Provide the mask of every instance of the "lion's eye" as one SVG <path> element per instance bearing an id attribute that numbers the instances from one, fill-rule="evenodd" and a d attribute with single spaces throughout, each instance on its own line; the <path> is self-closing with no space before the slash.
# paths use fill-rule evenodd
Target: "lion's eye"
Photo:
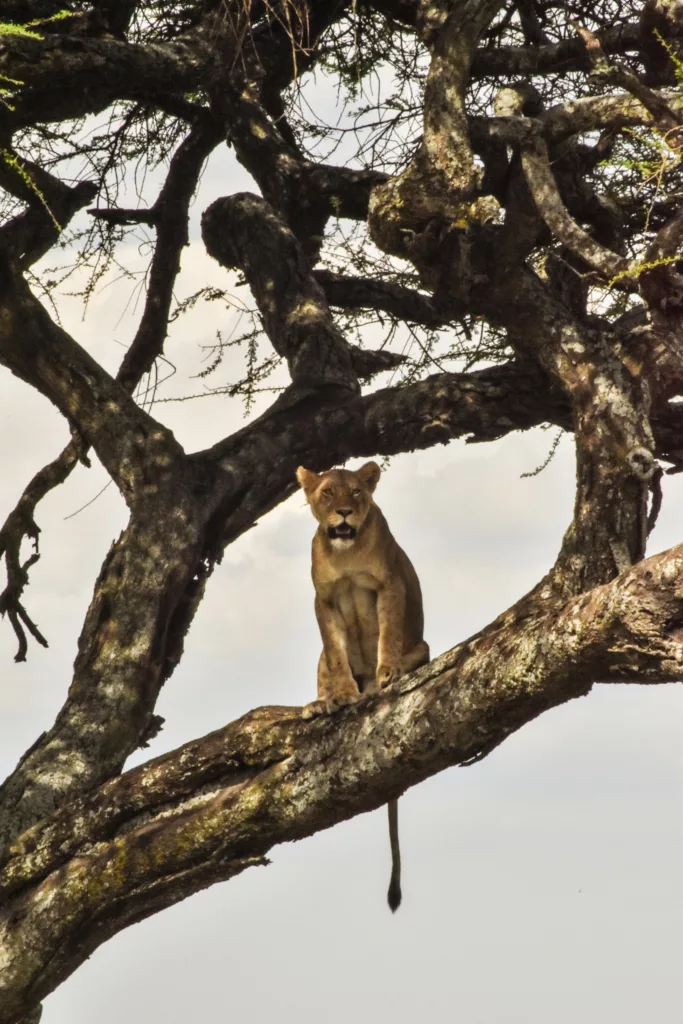
<path id="1" fill-rule="evenodd" d="M 333 493 L 333 492 L 330 488 L 326 488 L 322 490 L 322 495 L 326 497 L 331 497 Z"/>
<path id="2" fill-rule="evenodd" d="M 359 489 L 353 489 L 351 492 L 352 496 L 355 497 L 359 496 L 361 494 L 361 490 Z"/>

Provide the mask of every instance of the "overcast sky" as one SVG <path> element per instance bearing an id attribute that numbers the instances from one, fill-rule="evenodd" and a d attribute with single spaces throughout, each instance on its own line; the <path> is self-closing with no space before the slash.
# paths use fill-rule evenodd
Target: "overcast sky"
<path id="1" fill-rule="evenodd" d="M 447 771 L 410 791 L 401 801 L 404 903 L 393 917 L 385 902 L 390 863 L 385 811 L 365 815 L 297 844 L 274 849 L 271 867 L 253 869 L 126 931 L 105 945 L 46 1002 L 43 1024 L 104 1024 L 233 1020 L 330 1023 L 455 1019 L 461 1024 L 643 1024 L 680 1024 L 683 1014 L 683 694 L 680 687 L 610 686 L 541 716 L 474 767 Z M 484 446 L 452 445 L 392 459 L 375 497 L 416 567 L 425 593 L 426 637 L 434 655 L 465 639 L 525 593 L 551 565 L 571 516 L 574 476 L 572 439 L 565 437 L 548 469 L 530 480 L 520 477 L 544 460 L 555 433 L 539 430 Z M 313 698 L 319 645 L 309 567 L 313 519 L 298 493 L 232 546 L 214 574 L 189 637 L 183 661 L 163 691 L 158 710 L 167 720 L 162 733 L 135 763 L 223 725 L 256 705 L 304 702 Z M 32 646 L 27 665 L 13 664 L 14 638 L 5 622 L 0 633 L 0 770 L 9 771 L 40 731 L 49 727 L 66 694 L 79 631 L 101 561 L 125 522 L 125 509 L 113 485 L 77 516 L 72 515 L 107 483 L 102 469 L 82 469 L 38 508 L 42 552 L 27 595 L 28 609 L 50 641 L 49 651 Z M 69 439 L 64 423 L 46 401 L 3 371 L 0 375 L 0 421 L 4 435 L 0 522 L 34 472 Z M 83 323 L 73 300 L 63 303 L 64 326 L 109 369 L 115 371 L 138 316 L 126 281 L 100 289 Z M 241 408 L 224 397 L 154 407 L 189 452 L 205 447 L 243 423 Z M 201 390 L 201 382 L 186 377 L 202 369 L 201 350 L 225 324 L 216 305 L 199 308 L 174 325 L 167 352 L 179 372 L 162 393 L 177 396 Z M 670 477 L 650 554 L 683 540 L 683 480 Z M 226 285 L 226 274 L 206 256 L 196 232 L 185 254 L 181 296 L 206 283 Z M 205 176 L 198 210 L 216 196 L 248 185 L 221 156 Z M 227 363 L 222 380 L 235 379 L 238 364 Z M 143 260 L 132 248 L 124 256 L 130 266 Z"/>

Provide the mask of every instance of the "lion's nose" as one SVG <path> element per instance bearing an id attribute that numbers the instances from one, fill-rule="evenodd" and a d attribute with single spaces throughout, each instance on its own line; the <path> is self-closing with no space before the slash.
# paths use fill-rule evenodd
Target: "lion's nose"
<path id="1" fill-rule="evenodd" d="M 352 513 L 353 509 L 337 509 L 336 511 L 338 515 L 339 515 L 345 518 Z"/>

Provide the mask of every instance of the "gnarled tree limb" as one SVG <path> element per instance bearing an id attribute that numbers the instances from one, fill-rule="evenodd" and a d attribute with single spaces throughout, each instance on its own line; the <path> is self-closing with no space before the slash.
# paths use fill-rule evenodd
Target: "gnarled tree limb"
<path id="1" fill-rule="evenodd" d="M 228 198 L 217 200 L 205 211 L 202 220 L 203 236 L 208 252 L 224 266 L 243 270 L 262 314 L 266 331 L 276 351 L 287 360 L 292 382 L 299 387 L 317 387 L 331 384 L 355 391 L 358 387 L 347 344 L 333 321 L 323 292 L 311 274 L 301 246 L 287 225 L 267 201 L 249 193 L 241 193 Z"/>

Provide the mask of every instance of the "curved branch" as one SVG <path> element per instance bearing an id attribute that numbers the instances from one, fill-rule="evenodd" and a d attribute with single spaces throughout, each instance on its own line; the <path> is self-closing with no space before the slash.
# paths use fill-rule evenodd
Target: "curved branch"
<path id="1" fill-rule="evenodd" d="M 572 219 L 563 202 L 551 168 L 546 143 L 538 137 L 532 144 L 523 146 L 521 150 L 521 159 L 526 181 L 539 213 L 554 235 L 572 252 L 591 268 L 608 280 L 618 277 L 624 281 L 629 276 L 629 265 L 628 261 L 600 245 Z"/>
<path id="2" fill-rule="evenodd" d="M 432 58 L 425 88 L 423 137 L 419 151 L 404 173 L 373 190 L 369 207 L 368 228 L 373 241 L 387 253 L 412 258 L 410 240 L 426 229 L 430 222 L 460 221 L 471 203 L 478 180 L 468 130 L 465 96 L 470 78 L 470 67 L 478 40 L 501 6 L 501 0 L 466 0 L 454 6 L 440 3 L 427 5 L 421 13 L 425 19 L 424 31 L 431 46 Z"/>
<path id="3" fill-rule="evenodd" d="M 327 222 L 332 215 L 365 221 L 372 189 L 388 180 L 388 175 L 374 170 L 344 168 L 314 162 L 306 158 L 294 143 L 285 138 L 275 122 L 268 114 L 258 88 L 251 82 L 240 98 L 227 105 L 225 116 L 229 126 L 228 135 L 239 160 L 255 179 L 264 198 L 281 213 L 301 244 L 312 265 L 317 261 Z"/>
<path id="4" fill-rule="evenodd" d="M 484 30 L 497 14 L 502 5 L 502 0 L 466 0 L 454 7 L 446 18 L 446 13 L 452 4 L 431 4 L 432 9 L 441 7 L 444 13 L 444 20 L 434 42 L 432 58 L 425 88 L 424 107 L 424 152 L 428 163 L 447 184 L 448 188 L 467 196 L 473 187 L 474 166 L 468 140 L 465 96 L 477 43 Z"/>
<path id="5" fill-rule="evenodd" d="M 287 29 L 277 14 L 272 19 L 266 4 L 264 20 L 251 30 L 247 23 L 258 19 L 258 8 L 236 6 L 221 29 L 227 34 L 225 26 L 232 21 L 239 36 L 238 22 L 247 26 L 237 45 L 231 43 L 238 57 L 228 72 L 229 87 L 224 79 L 212 89 L 212 106 L 224 119 L 238 159 L 255 179 L 264 198 L 280 213 L 301 244 L 312 266 L 318 258 L 327 220 L 333 213 L 358 219 L 365 219 L 370 189 L 388 176 L 371 170 L 351 170 L 318 164 L 306 158 L 287 122 L 281 93 L 318 57 L 317 45 L 321 35 L 343 12 L 348 0 L 337 3 L 306 4 L 301 13 L 293 6 L 294 17 Z"/>
<path id="6" fill-rule="evenodd" d="M 0 789 L 0 849 L 39 818 L 117 773 L 146 730 L 161 685 L 173 671 L 214 559 L 221 557 L 222 548 L 293 491 L 297 464 L 320 466 L 358 455 L 424 448 L 474 430 L 479 438 L 500 436 L 513 428 L 539 422 L 537 402 L 542 402 L 541 417 L 561 412 L 562 401 L 552 398 L 535 368 L 513 365 L 470 375 L 444 376 L 406 388 L 391 389 L 341 403 L 325 393 L 261 418 L 213 449 L 189 458 L 187 471 L 169 480 L 157 478 L 154 491 L 138 508 L 127 531 L 118 540 L 105 560 L 80 639 L 70 695 L 56 722 Z M 153 480 L 154 460 L 149 460 L 149 483 Z M 265 463 L 271 467 L 267 475 L 258 469 Z"/>
<path id="7" fill-rule="evenodd" d="M 564 389 L 571 403 L 577 451 L 577 487 L 573 522 L 568 531 L 550 584 L 568 595 L 608 581 L 624 568 L 643 557 L 645 548 L 649 483 L 655 470 L 653 437 L 649 419 L 651 395 L 641 364 L 629 360 L 626 351 L 607 323 L 593 324 L 573 314 L 531 270 L 506 274 L 502 271 L 492 290 L 496 311 L 508 328 L 508 339 L 520 353 L 537 360 L 557 386 Z"/>
<path id="8" fill-rule="evenodd" d="M 189 206 L 196 189 L 203 166 L 211 153 L 225 136 L 224 128 L 207 115 L 198 120 L 173 155 L 165 182 L 150 212 L 156 229 L 156 242 L 149 270 L 145 307 L 134 339 L 124 358 L 117 374 L 117 381 L 131 393 L 162 352 L 168 329 L 168 321 L 176 278 L 179 272 L 182 249 L 189 243 L 188 228 Z"/>
<path id="9" fill-rule="evenodd" d="M 35 509 L 39 501 L 51 490 L 65 480 L 78 460 L 80 447 L 75 439 L 56 460 L 41 469 L 28 484 L 19 501 L 0 529 L 0 557 L 4 556 L 7 570 L 7 585 L 0 597 L 0 613 L 13 612 L 16 618 L 11 620 L 13 625 L 16 620 L 20 624 L 28 616 L 21 600 L 24 590 L 28 583 L 28 570 L 39 558 L 39 529 L 34 518 Z M 14 630 L 20 645 L 14 661 L 25 661 L 27 652 L 26 639 L 20 627 Z M 20 551 L 24 539 L 31 539 L 35 552 L 24 566 L 20 565 Z M 35 639 L 44 646 L 48 646 L 47 642 L 38 631 L 30 631 Z"/>
<path id="10" fill-rule="evenodd" d="M 564 139 L 591 131 L 613 129 L 652 124 L 653 117 L 643 104 L 630 93 L 583 97 L 558 104 L 535 117 L 513 116 L 471 117 L 468 121 L 470 134 L 477 151 L 482 151 L 489 140 L 499 140 L 511 146 L 518 146 L 532 141 L 539 134 L 551 144 L 560 142 Z M 677 114 L 683 109 L 683 93 L 666 91 L 655 94 Z"/>
<path id="11" fill-rule="evenodd" d="M 178 493 L 168 495 L 178 536 L 168 537 L 168 519 L 150 507 L 149 519 L 134 526 L 116 544 L 104 566 L 80 641 L 74 688 L 53 732 L 46 735 L 0 790 L 1 840 L 5 843 L 39 819 L 115 773 L 137 743 L 148 722 L 160 685 L 173 669 L 201 595 L 211 560 L 220 556 L 222 548 L 293 491 L 296 465 L 303 463 L 322 469 L 351 457 L 412 451 L 465 435 L 474 441 L 490 440 L 549 420 L 572 429 L 568 403 L 533 363 L 515 362 L 469 374 L 441 374 L 420 383 L 341 401 L 324 393 L 264 416 L 206 452 L 192 456 L 190 476 L 201 483 L 196 505 L 187 505 L 188 495 L 181 484 Z M 680 444 L 681 416 L 672 407 L 662 428 L 661 445 Z M 108 623 L 116 621 L 126 627 L 113 634 Z M 117 671 L 117 688 L 109 685 L 111 670 Z M 257 470 L 266 463 L 271 468 L 267 475 Z M 99 723 L 84 730 L 84 721 Z"/>
<path id="12" fill-rule="evenodd" d="M 618 94 L 584 97 L 553 106 L 538 119 L 541 123 L 544 136 L 550 141 L 558 142 L 569 136 L 595 130 L 610 128 L 620 128 L 652 123 L 652 116 L 639 100 L 629 94 Z M 677 90 L 658 93 L 664 103 L 675 111 L 683 110 L 683 94 Z"/>
<path id="13" fill-rule="evenodd" d="M 243 270 L 260 310 L 266 331 L 276 351 L 287 360 L 293 384 L 303 387 L 334 385 L 356 392 L 358 385 L 346 341 L 334 323 L 322 289 L 312 276 L 300 245 L 294 235 L 268 202 L 250 193 L 242 193 L 217 200 L 202 215 L 202 233 L 208 252 L 223 266 Z"/>

